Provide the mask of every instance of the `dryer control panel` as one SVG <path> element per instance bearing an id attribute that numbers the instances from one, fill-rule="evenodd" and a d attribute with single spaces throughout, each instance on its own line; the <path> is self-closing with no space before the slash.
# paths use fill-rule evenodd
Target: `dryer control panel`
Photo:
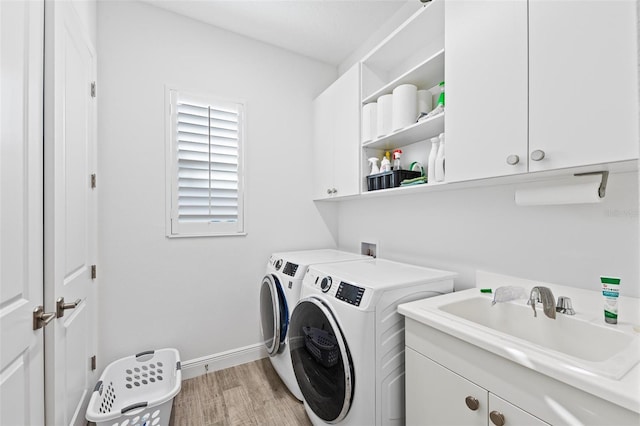
<path id="1" fill-rule="evenodd" d="M 359 306 L 362 300 L 365 290 L 364 288 L 360 287 L 341 281 L 335 296 L 338 299 L 346 302 L 356 306 Z"/>

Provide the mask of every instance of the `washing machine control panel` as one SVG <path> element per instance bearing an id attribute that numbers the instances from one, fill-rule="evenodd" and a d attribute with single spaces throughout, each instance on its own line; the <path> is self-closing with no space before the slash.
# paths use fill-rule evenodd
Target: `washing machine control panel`
<path id="1" fill-rule="evenodd" d="M 338 299 L 356 306 L 359 306 L 362 300 L 365 290 L 364 288 L 360 287 L 341 281 L 335 296 Z"/>

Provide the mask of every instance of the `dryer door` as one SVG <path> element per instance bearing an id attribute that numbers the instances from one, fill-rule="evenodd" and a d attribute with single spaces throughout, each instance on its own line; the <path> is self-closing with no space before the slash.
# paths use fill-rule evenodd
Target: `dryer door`
<path id="1" fill-rule="evenodd" d="M 261 286 L 260 295 L 261 326 L 263 341 L 270 356 L 277 354 L 280 349 L 284 344 L 287 333 L 289 315 L 286 301 L 283 290 L 277 277 L 272 274 L 264 276 Z"/>
<path id="2" fill-rule="evenodd" d="M 295 375 L 305 400 L 316 415 L 325 421 L 333 423 L 341 421 L 348 413 L 353 396 L 354 384 L 354 370 L 347 344 L 331 310 L 320 298 L 308 297 L 299 301 L 292 314 L 289 332 L 289 348 Z"/>

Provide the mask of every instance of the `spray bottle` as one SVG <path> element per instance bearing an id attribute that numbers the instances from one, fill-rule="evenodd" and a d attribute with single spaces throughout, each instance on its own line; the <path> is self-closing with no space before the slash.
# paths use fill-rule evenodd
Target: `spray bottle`
<path id="1" fill-rule="evenodd" d="M 371 166 L 371 170 L 370 175 L 376 174 L 380 172 L 380 168 L 378 166 L 377 161 L 378 163 L 378 158 L 374 157 L 372 157 L 367 160 L 370 162 Z"/>
<path id="2" fill-rule="evenodd" d="M 393 151 L 393 157 L 394 161 L 393 166 L 393 170 L 401 170 L 401 168 L 400 159 L 402 154 L 402 150 L 401 149 L 397 149 Z"/>

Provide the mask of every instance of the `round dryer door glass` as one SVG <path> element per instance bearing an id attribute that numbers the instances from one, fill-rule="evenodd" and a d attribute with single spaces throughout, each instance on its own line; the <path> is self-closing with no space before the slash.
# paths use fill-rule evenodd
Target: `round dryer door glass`
<path id="1" fill-rule="evenodd" d="M 292 315 L 289 330 L 289 348 L 295 375 L 305 400 L 316 415 L 327 422 L 338 422 L 346 416 L 350 407 L 353 395 L 354 383 L 353 367 L 347 345 L 331 311 L 321 300 L 314 297 L 310 297 L 301 300 L 295 308 Z"/>
<path id="2" fill-rule="evenodd" d="M 263 340 L 269 355 L 273 355 L 277 353 L 284 344 L 286 338 L 288 323 L 288 311 L 285 297 L 278 279 L 275 275 L 268 275 L 263 278 L 260 294 L 261 326 Z"/>

